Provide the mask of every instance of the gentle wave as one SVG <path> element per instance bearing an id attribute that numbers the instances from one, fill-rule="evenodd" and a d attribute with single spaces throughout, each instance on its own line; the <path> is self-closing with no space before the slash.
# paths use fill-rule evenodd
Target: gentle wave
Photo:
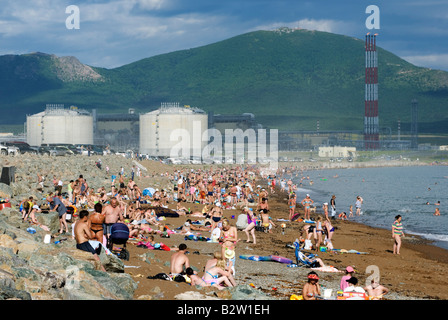
<path id="1" fill-rule="evenodd" d="M 413 232 L 409 231 L 408 233 L 414 235 L 416 235 L 424 238 L 428 240 L 437 241 L 441 241 L 448 242 L 448 235 L 444 234 L 439 234 L 425 233 Z"/>

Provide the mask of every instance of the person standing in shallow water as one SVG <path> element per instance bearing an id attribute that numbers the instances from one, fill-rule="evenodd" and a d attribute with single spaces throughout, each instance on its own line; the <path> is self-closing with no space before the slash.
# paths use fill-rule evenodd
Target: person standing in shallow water
<path id="1" fill-rule="evenodd" d="M 401 242 L 401 238 L 405 236 L 404 235 L 402 223 L 402 219 L 401 215 L 397 215 L 393 224 L 392 225 L 392 238 L 394 239 L 393 254 L 395 254 L 399 255 L 400 254 Z"/>

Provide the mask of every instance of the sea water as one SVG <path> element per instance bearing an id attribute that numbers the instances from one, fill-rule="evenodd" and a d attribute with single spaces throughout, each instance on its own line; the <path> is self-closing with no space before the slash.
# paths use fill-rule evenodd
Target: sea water
<path id="1" fill-rule="evenodd" d="M 308 171 L 293 176 L 294 183 L 298 186 L 297 192 L 297 202 L 301 202 L 308 192 L 313 200 L 318 212 L 322 212 L 322 206 L 326 201 L 329 205 L 332 194 L 336 196 L 336 202 L 337 220 L 340 212 L 345 212 L 349 217 L 349 206 L 353 206 L 353 216 L 348 219 L 374 227 L 390 229 L 396 215 L 401 215 L 404 228 L 405 235 L 418 235 L 429 240 L 434 241 L 433 245 L 448 249 L 448 166 L 411 166 L 404 167 L 361 168 L 351 169 L 335 169 Z M 355 202 L 358 195 L 363 198 L 362 215 L 356 216 Z M 434 216 L 436 206 L 440 209 L 440 216 Z M 440 205 L 435 204 L 440 201 Z M 329 206 L 329 216 L 331 211 Z"/>

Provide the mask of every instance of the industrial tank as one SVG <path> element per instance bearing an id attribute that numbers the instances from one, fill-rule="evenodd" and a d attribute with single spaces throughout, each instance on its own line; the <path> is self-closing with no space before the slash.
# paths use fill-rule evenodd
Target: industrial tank
<path id="1" fill-rule="evenodd" d="M 203 138 L 204 133 L 208 128 L 208 115 L 203 110 L 186 106 L 179 106 L 179 103 L 162 103 L 161 107 L 157 110 L 144 114 L 140 115 L 140 153 L 156 156 L 177 157 L 201 156 L 201 152 L 208 142 L 208 136 Z"/>
<path id="2" fill-rule="evenodd" d="M 93 116 L 86 111 L 73 106 L 68 109 L 63 108 L 61 105 L 47 105 L 46 110 L 34 115 L 27 116 L 27 143 L 33 146 L 39 146 L 49 144 L 93 144 Z"/>

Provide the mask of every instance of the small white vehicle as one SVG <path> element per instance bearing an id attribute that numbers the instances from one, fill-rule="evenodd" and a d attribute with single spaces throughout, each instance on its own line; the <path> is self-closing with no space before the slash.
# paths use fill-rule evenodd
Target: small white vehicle
<path id="1" fill-rule="evenodd" d="M 3 155 L 15 155 L 20 154 L 20 152 L 19 148 L 11 145 L 7 145 L 9 146 L 0 143 L 0 154 Z"/>

